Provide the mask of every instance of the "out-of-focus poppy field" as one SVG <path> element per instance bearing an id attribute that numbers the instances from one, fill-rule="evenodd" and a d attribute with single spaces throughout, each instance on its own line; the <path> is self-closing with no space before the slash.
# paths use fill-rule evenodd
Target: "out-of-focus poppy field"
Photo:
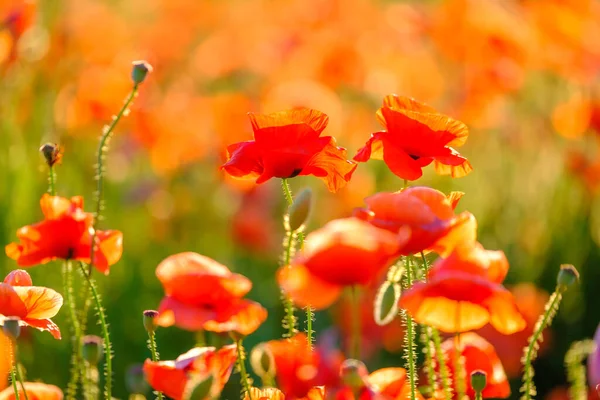
<path id="1" fill-rule="evenodd" d="M 4 250 L 0 271 L 0 380 L 0 399 L 153 399 L 261 399 L 458 399 L 463 398 L 595 399 L 600 382 L 600 352 L 592 340 L 600 319 L 600 9 L 599 0 L 126 0 L 0 0 L 0 242 Z"/>

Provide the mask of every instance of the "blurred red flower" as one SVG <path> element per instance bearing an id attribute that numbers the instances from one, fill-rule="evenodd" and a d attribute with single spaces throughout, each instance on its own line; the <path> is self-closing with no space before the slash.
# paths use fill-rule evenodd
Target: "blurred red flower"
<path id="1" fill-rule="evenodd" d="M 63 393 L 61 389 L 56 386 L 42 383 L 40 382 L 25 382 L 24 385 L 25 391 L 29 400 L 63 400 Z M 13 388 L 7 388 L 0 392 L 0 400 L 15 400 L 16 398 Z M 18 385 L 19 389 L 19 397 L 24 399 L 25 395 L 21 385 Z"/>
<path id="2" fill-rule="evenodd" d="M 522 330 L 526 327 L 526 322 L 518 309 L 512 294 L 501 285 L 508 269 L 508 263 L 502 251 L 487 251 L 476 241 L 455 248 L 449 257 L 436 260 L 429 272 L 427 282 L 419 282 L 401 295 L 400 305 L 419 323 L 429 325 L 448 333 L 464 332 L 480 328 L 489 323 L 502 334 L 511 334 Z"/>
<path id="3" fill-rule="evenodd" d="M 0 326 L 5 317 L 16 317 L 20 318 L 20 325 L 33 327 L 42 331 L 48 331 L 57 339 L 61 338 L 60 329 L 50 319 L 57 314 L 63 303 L 63 299 L 61 295 L 54 290 L 44 287 L 32 286 L 32 281 L 28 273 L 22 270 L 11 272 L 0 285 Z"/>
<path id="4" fill-rule="evenodd" d="M 339 379 L 339 369 L 343 359 L 342 353 L 336 349 L 321 345 L 313 349 L 307 341 L 306 334 L 299 333 L 290 339 L 272 340 L 265 344 L 273 356 L 275 366 L 277 386 L 283 391 L 287 399 L 297 399 L 306 396 L 310 389 L 315 386 L 330 385 L 336 385 Z"/>
<path id="5" fill-rule="evenodd" d="M 154 390 L 160 391 L 175 400 L 182 399 L 186 386 L 189 382 L 193 383 L 211 376 L 214 380 L 210 389 L 211 397 L 217 398 L 224 386 L 228 381 L 237 358 L 236 345 L 229 345 L 217 350 L 213 347 L 196 347 L 181 355 L 175 361 L 162 361 L 154 362 L 147 359 L 144 364 L 144 371 L 147 381 Z"/>
<path id="6" fill-rule="evenodd" d="M 475 398 L 475 393 L 470 382 L 471 373 L 476 370 L 480 370 L 486 373 L 487 377 L 487 384 L 482 393 L 483 398 L 507 398 L 510 394 L 510 386 L 502 364 L 493 346 L 483 338 L 474 333 L 470 332 L 457 337 L 446 339 L 442 344 L 442 351 L 449 362 L 447 363 L 451 374 L 455 376 L 454 362 L 457 342 L 460 353 L 463 360 L 466 388 L 466 395 L 470 398 Z M 454 382 L 454 398 L 456 398 L 456 386 Z"/>
<path id="7" fill-rule="evenodd" d="M 205 330 L 216 332 L 236 332 L 243 335 L 247 335 L 255 331 L 267 317 L 267 312 L 260 304 L 241 298 L 250 291 L 252 284 L 250 280 L 241 275 L 233 273 L 225 266 L 207 257 L 191 252 L 186 252 L 173 255 L 162 261 L 156 269 L 156 275 L 163 285 L 166 295 L 161 302 L 157 322 L 160 326 L 168 326 L 175 325 L 183 329 L 194 331 Z"/>
<path id="8" fill-rule="evenodd" d="M 334 303 L 340 295 L 344 286 L 365 285 L 373 281 L 381 271 L 391 264 L 401 248 L 410 239 L 410 228 L 403 228 L 396 234 L 378 228 L 357 218 L 347 218 L 331 221 L 320 229 L 312 232 L 307 236 L 301 253 L 294 258 L 291 265 L 280 268 L 277 276 L 279 284 L 297 305 L 302 306 L 309 305 L 316 309 L 323 309 Z"/>
<path id="9" fill-rule="evenodd" d="M 354 210 L 354 216 L 367 221 L 373 225 L 395 233 L 407 226 L 411 228 L 411 238 L 402 248 L 402 254 L 406 255 L 413 254 L 432 249 L 443 255 L 447 255 L 456 245 L 464 241 L 474 241 L 476 237 L 476 221 L 471 213 L 465 212 L 455 216 L 454 209 L 458 201 L 463 194 L 459 192 L 453 192 L 448 196 L 437 190 L 427 187 L 414 186 L 393 193 L 379 192 L 365 199 L 367 207 Z"/>
<path id="10" fill-rule="evenodd" d="M 320 136 L 328 122 L 328 116 L 319 111 L 305 108 L 264 115 L 249 113 L 255 140 L 231 144 L 227 149 L 227 162 L 220 167 L 234 177 L 245 179 L 256 179 L 257 185 L 273 178 L 289 178 L 301 175 L 313 175 L 324 180 L 329 190 L 335 192 L 347 184 L 356 168 L 356 163 L 346 160 L 346 149 L 337 146 L 334 138 L 330 136 Z"/>
<path id="11" fill-rule="evenodd" d="M 12 366 L 12 361 L 10 355 L 11 353 L 10 348 L 11 344 L 10 340 L 3 332 L 3 330 L 0 330 L 0 390 L 1 390 L 8 386 L 8 379 Z"/>
<path id="12" fill-rule="evenodd" d="M 91 244 L 93 233 L 93 214 L 83 211 L 83 197 L 77 196 L 69 199 L 44 193 L 40 202 L 44 220 L 35 224 L 20 228 L 17 233 L 20 242 L 7 245 L 5 249 L 7 256 L 17 261 L 18 265 L 27 267 L 39 264 L 44 264 L 56 259 L 72 259 L 90 263 Z M 114 230 L 101 231 L 96 231 L 94 255 L 94 267 L 104 274 L 109 274 L 109 267 L 117 262 L 122 254 L 122 232 Z"/>
<path id="13" fill-rule="evenodd" d="M 393 95 L 389 95 L 384 98 L 383 105 L 377 112 L 377 119 L 384 126 L 385 130 L 372 134 L 365 146 L 358 151 L 353 160 L 365 162 L 371 159 L 383 159 L 393 173 L 401 178 L 413 181 L 422 176 L 422 168 L 435 161 L 435 168 L 437 173 L 454 177 L 461 177 L 467 175 L 472 169 L 472 165 L 451 146 L 460 147 L 466 142 L 468 135 L 468 129 L 465 124 L 439 113 L 433 108 L 410 98 Z"/>

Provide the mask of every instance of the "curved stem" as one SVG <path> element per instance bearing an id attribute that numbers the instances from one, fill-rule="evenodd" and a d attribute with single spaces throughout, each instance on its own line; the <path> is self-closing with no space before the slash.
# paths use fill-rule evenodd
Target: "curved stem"
<path id="1" fill-rule="evenodd" d="M 352 358 L 360 361 L 361 329 L 360 300 L 359 298 L 357 285 L 351 287 L 352 313 L 352 331 L 350 353 Z"/>
<path id="2" fill-rule="evenodd" d="M 12 365 L 10 373 L 11 379 L 12 384 L 15 395 L 15 400 L 20 400 L 19 392 L 17 384 L 16 369 L 17 368 L 16 363 L 16 359 L 15 355 L 16 351 L 16 341 L 11 338 L 9 348 L 10 355 L 9 353 L 9 358 L 11 361 Z"/>
<path id="3" fill-rule="evenodd" d="M 105 354 L 105 400 L 112 400 L 112 347 L 108 327 L 104 310 L 94 280 L 86 273 L 84 264 L 80 263 L 80 267 L 87 280 L 98 315 L 100 325 L 102 330 Z"/>

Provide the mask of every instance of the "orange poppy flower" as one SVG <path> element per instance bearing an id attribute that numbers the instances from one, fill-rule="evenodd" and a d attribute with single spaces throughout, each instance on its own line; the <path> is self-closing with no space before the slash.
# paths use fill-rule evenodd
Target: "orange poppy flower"
<path id="1" fill-rule="evenodd" d="M 508 263 L 502 251 L 486 251 L 477 241 L 456 247 L 449 257 L 436 260 L 429 273 L 427 282 L 419 282 L 401 295 L 400 304 L 418 323 L 432 326 L 448 333 L 463 332 L 480 328 L 489 323 L 502 334 L 510 334 L 523 330 L 527 324 L 518 309 L 512 294 L 501 285 L 508 269 Z"/>
<path id="2" fill-rule="evenodd" d="M 20 242 L 7 245 L 5 249 L 7 256 L 17 261 L 18 265 L 26 267 L 40 264 L 44 264 L 56 259 L 75 259 L 89 264 L 91 249 L 93 215 L 83 211 L 83 198 L 79 196 L 73 197 L 70 200 L 62 197 L 44 194 L 40 202 L 44 220 L 38 223 L 20 228 L 17 233 Z M 109 267 L 117 262 L 122 254 L 122 233 L 114 230 L 96 231 L 94 258 L 94 267 L 104 274 L 109 274 Z"/>
<path id="3" fill-rule="evenodd" d="M 344 357 L 337 349 L 329 348 L 321 344 L 314 349 L 309 346 L 306 335 L 298 332 L 292 339 L 271 340 L 265 344 L 273 356 L 275 367 L 277 385 L 288 399 L 298 399 L 304 397 L 314 386 L 327 385 L 336 385 L 339 379 L 339 369 Z"/>
<path id="4" fill-rule="evenodd" d="M 462 196 L 462 192 L 453 192 L 447 196 L 441 192 L 428 187 L 414 186 L 393 193 L 385 192 L 378 193 L 365 199 L 367 207 L 355 210 L 354 215 L 359 218 L 365 220 L 378 227 L 395 233 L 407 226 L 411 228 L 411 238 L 402 248 L 402 254 L 406 255 L 418 253 L 427 250 L 434 250 L 443 256 L 448 254 L 458 244 L 464 241 L 474 241 L 476 237 L 476 221 L 471 213 L 466 212 L 456 215 L 453 210 Z"/>
<path id="5" fill-rule="evenodd" d="M 63 400 L 63 393 L 61 389 L 56 386 L 42 383 L 40 382 L 25 382 L 24 385 L 25 391 L 29 400 Z M 15 400 L 15 396 L 14 389 L 11 387 L 0 392 L 0 400 Z M 19 390 L 19 397 L 23 398 L 25 397 L 22 386 L 18 384 Z"/>
<path id="6" fill-rule="evenodd" d="M 230 377 L 232 370 L 237 358 L 236 345 L 229 345 L 217 350 L 213 347 L 196 347 L 181 355 L 175 361 L 162 361 L 154 362 L 149 359 L 145 361 L 143 369 L 148 382 L 153 389 L 161 392 L 175 400 L 181 400 L 188 383 L 204 379 L 212 375 L 213 381 L 210 391 L 212 397 L 217 398 Z"/>
<path id="7" fill-rule="evenodd" d="M 63 299 L 60 294 L 51 289 L 43 287 L 32 286 L 31 278 L 27 272 L 21 270 L 11 272 L 0 285 L 0 326 L 5 317 L 20 317 L 20 325 L 33 327 L 42 331 L 48 331 L 57 339 L 61 338 L 60 329 L 50 319 L 57 314 L 63 303 Z"/>
<path id="8" fill-rule="evenodd" d="M 186 252 L 173 255 L 162 261 L 157 268 L 156 273 L 165 290 L 165 296 L 161 302 L 157 322 L 161 326 L 167 326 L 176 325 L 180 328 L 193 331 L 200 330 L 205 330 L 217 332 L 235 332 L 245 335 L 254 332 L 267 317 L 267 312 L 260 304 L 241 298 L 250 291 L 252 284 L 250 280 L 241 275 L 233 273 L 225 266 L 207 257 L 191 252 Z"/>
<path id="9" fill-rule="evenodd" d="M 10 340 L 3 332 L 3 330 L 0 330 L 0 390 L 1 390 L 8 386 L 8 377 L 10 373 L 12 366 L 12 361 L 9 355 L 11 354 L 11 344 Z"/>
<path id="10" fill-rule="evenodd" d="M 257 185 L 273 178 L 289 178 L 301 175 L 313 175 L 324 180 L 329 190 L 335 192 L 347 184 L 356 168 L 356 163 L 346 160 L 346 149 L 337 146 L 334 138 L 330 136 L 320 136 L 328 122 L 328 116 L 319 111 L 305 108 L 262 115 L 249 113 L 255 140 L 237 143 L 227 146 L 227 162 L 220 167 L 233 177 L 245 179 L 256 179 Z"/>
<path id="11" fill-rule="evenodd" d="M 365 162 L 371 159 L 383 159 L 393 173 L 401 178 L 413 181 L 422 176 L 422 168 L 434 162 L 437 173 L 454 177 L 461 177 L 467 175 L 472 169 L 472 165 L 451 146 L 461 147 L 466 141 L 468 136 L 468 129 L 465 124 L 439 113 L 433 108 L 410 98 L 393 95 L 389 95 L 384 98 L 383 105 L 377 112 L 377 119 L 384 126 L 385 130 L 372 134 L 364 147 L 359 150 L 354 158 L 355 161 Z"/>
<path id="12" fill-rule="evenodd" d="M 348 218 L 331 221 L 320 229 L 310 233 L 306 238 L 302 252 L 292 261 L 291 265 L 280 268 L 277 277 L 281 287 L 298 306 L 310 305 L 317 309 L 323 309 L 334 303 L 340 295 L 344 286 L 369 284 L 383 270 L 392 263 L 401 248 L 410 238 L 410 230 L 406 228 L 402 229 L 396 234 L 378 228 L 357 218 Z"/>
<path id="13" fill-rule="evenodd" d="M 475 333 L 470 332 L 465 334 L 461 334 L 458 340 L 458 347 L 463 360 L 463 364 L 466 372 L 466 393 L 469 398 L 475 398 L 475 393 L 470 382 L 471 373 L 476 370 L 481 370 L 485 372 L 487 376 L 487 384 L 482 393 L 483 398 L 507 398 L 510 394 L 510 388 L 508 380 L 501 362 L 496 351 L 492 345 L 484 339 Z M 456 342 L 456 338 L 449 338 L 442 343 L 442 350 L 445 355 L 447 360 L 455 360 Z M 454 363 L 451 362 L 447 364 L 453 377 L 454 375 Z M 454 392 L 456 399 L 456 389 Z"/>
<path id="14" fill-rule="evenodd" d="M 260 389 L 253 386 L 250 390 L 250 394 L 246 393 L 244 399 L 245 400 L 285 400 L 285 396 L 282 391 L 276 388 L 268 388 Z"/>

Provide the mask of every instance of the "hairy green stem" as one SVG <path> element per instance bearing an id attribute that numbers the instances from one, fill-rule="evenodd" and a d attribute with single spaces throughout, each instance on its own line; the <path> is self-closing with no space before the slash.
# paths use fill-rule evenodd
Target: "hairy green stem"
<path id="1" fill-rule="evenodd" d="M 80 268 L 85 276 L 93 298 L 98 316 L 103 336 L 105 359 L 105 387 L 104 394 L 106 400 L 112 400 L 112 345 L 110 340 L 110 336 L 104 310 L 102 306 L 101 300 L 93 278 L 86 273 L 84 264 L 80 263 Z"/>
<path id="2" fill-rule="evenodd" d="M 360 360 L 361 354 L 360 355 L 361 339 L 361 321 L 360 300 L 358 291 L 358 287 L 355 285 L 351 287 L 351 303 L 352 322 L 351 341 L 350 350 L 351 358 L 358 360 Z"/>
<path id="3" fill-rule="evenodd" d="M 283 336 L 290 338 L 294 336 L 296 329 L 297 320 L 294 314 L 294 306 L 290 297 L 282 289 L 282 298 L 285 314 L 283 323 L 284 329 L 288 330 Z M 284 268 L 289 266 L 293 254 L 295 250 L 295 233 L 289 229 L 286 224 L 286 238 L 284 251 L 283 264 Z M 282 187 L 285 198 L 289 207 L 293 202 L 293 200 L 290 187 L 287 179 L 282 179 Z"/>
<path id="4" fill-rule="evenodd" d="M 523 393 L 522 400 L 530 400 L 537 394 L 533 378 L 535 373 L 532 364 L 537 356 L 537 352 L 541 335 L 544 329 L 551 324 L 553 318 L 558 310 L 562 297 L 562 292 L 559 286 L 554 292 L 553 292 L 546 305 L 545 310 L 536 323 L 533 333 L 529 340 L 528 346 L 524 348 L 524 355 L 522 359 L 524 370 L 522 380 L 523 380 L 523 384 L 520 390 Z"/>
<path id="5" fill-rule="evenodd" d="M 423 345 L 423 352 L 425 356 L 425 370 L 427 378 L 430 391 L 432 395 L 437 391 L 438 385 L 435 369 L 435 360 L 434 355 L 435 351 L 432 340 L 432 335 L 431 328 L 426 325 L 420 325 L 421 331 L 421 341 Z"/>
<path id="6" fill-rule="evenodd" d="M 25 400 L 29 400 L 27 392 L 25 387 L 25 383 L 23 378 L 22 375 L 21 370 L 19 367 L 17 363 L 15 363 L 15 368 L 17 376 L 17 378 L 21 385 L 25 399 Z"/>
<path id="7" fill-rule="evenodd" d="M 452 400 L 452 383 L 450 378 L 445 356 L 442 350 L 441 345 L 441 340 L 439 332 L 436 328 L 431 328 L 431 334 L 435 350 L 436 357 L 439 368 L 443 391 L 444 391 L 446 400 Z"/>
<path id="8" fill-rule="evenodd" d="M 148 340 L 148 347 L 151 353 L 151 358 L 153 362 L 155 362 L 159 361 L 159 354 L 157 350 L 157 345 L 154 332 L 149 331 L 148 334 L 149 339 Z M 163 400 L 163 396 L 162 392 L 158 391 L 155 392 L 157 399 Z"/>
<path id="9" fill-rule="evenodd" d="M 245 355 L 245 351 L 243 347 L 241 338 L 235 339 L 238 356 L 237 361 L 238 367 L 241 377 L 241 383 L 243 388 L 242 399 L 245 397 L 244 394 L 247 394 L 249 400 L 252 400 L 251 393 L 251 382 L 246 369 L 245 362 L 246 357 Z"/>
<path id="10" fill-rule="evenodd" d="M 16 340 L 12 339 L 11 338 L 9 348 L 9 358 L 12 363 L 10 374 L 14 392 L 15 394 L 15 400 L 20 400 L 19 392 L 17 384 L 16 369 L 17 369 L 16 356 L 15 357 L 16 351 Z"/>
<path id="11" fill-rule="evenodd" d="M 56 183 L 56 175 L 54 166 L 49 166 L 49 174 L 48 178 L 49 184 L 48 193 L 52 196 L 56 196 L 55 181 Z"/>
<path id="12" fill-rule="evenodd" d="M 293 203 L 293 199 L 291 191 L 288 180 L 284 177 L 282 180 L 282 187 L 285 199 L 286 199 L 288 206 L 291 206 Z"/>
<path id="13" fill-rule="evenodd" d="M 575 342 L 571 345 L 565 356 L 565 365 L 567 372 L 567 379 L 569 383 L 569 399 L 574 400 L 587 400 L 588 396 L 588 390 L 586 382 L 586 374 L 587 376 L 586 366 L 582 363 L 591 353 L 595 351 L 597 346 L 594 340 L 589 339 Z"/>
<path id="14" fill-rule="evenodd" d="M 454 378 L 457 396 L 459 400 L 464 398 L 466 393 L 466 387 L 464 366 L 462 362 L 462 354 L 460 342 L 460 332 L 457 332 L 454 337 L 454 345 L 455 349 L 454 354 Z M 459 314 L 457 311 L 457 315 Z"/>
<path id="15" fill-rule="evenodd" d="M 71 261 L 65 260 L 63 264 L 63 282 L 65 298 L 69 313 L 68 315 L 72 333 L 72 344 L 73 348 L 71 358 L 71 373 L 67 388 L 66 400 L 76 400 L 78 383 L 83 374 L 82 367 L 82 350 L 81 346 L 82 336 L 80 321 L 77 313 L 77 309 L 73 290 L 72 267 Z"/>
<path id="16" fill-rule="evenodd" d="M 410 400 L 416 400 L 417 384 L 418 378 L 416 368 L 415 332 L 415 322 L 406 310 L 402 310 L 402 314 L 406 328 L 405 335 L 405 342 L 404 357 L 406 361 L 408 374 L 408 378 L 410 386 Z M 411 288 L 413 281 L 412 256 L 407 256 L 405 259 L 405 268 L 406 272 L 405 289 Z"/>

